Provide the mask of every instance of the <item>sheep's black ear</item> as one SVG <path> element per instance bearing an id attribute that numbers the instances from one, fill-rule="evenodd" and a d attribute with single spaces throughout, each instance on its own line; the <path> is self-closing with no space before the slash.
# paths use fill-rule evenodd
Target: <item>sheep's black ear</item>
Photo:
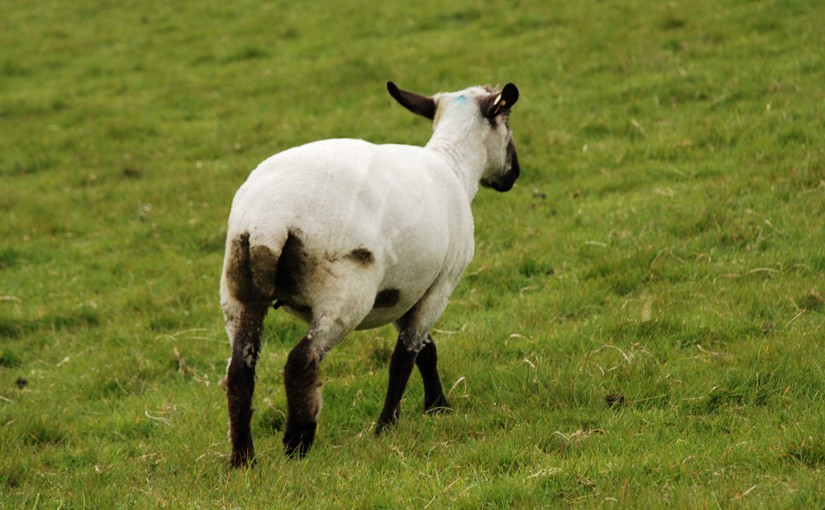
<path id="1" fill-rule="evenodd" d="M 436 105 L 433 98 L 412 92 L 401 90 L 391 81 L 387 81 L 386 85 L 389 93 L 397 102 L 412 112 L 432 120 L 435 115 Z"/>
<path id="2" fill-rule="evenodd" d="M 484 110 L 487 116 L 491 118 L 513 107 L 519 98 L 519 89 L 512 83 L 507 83 L 499 94 L 491 96 L 488 99 L 484 104 Z"/>

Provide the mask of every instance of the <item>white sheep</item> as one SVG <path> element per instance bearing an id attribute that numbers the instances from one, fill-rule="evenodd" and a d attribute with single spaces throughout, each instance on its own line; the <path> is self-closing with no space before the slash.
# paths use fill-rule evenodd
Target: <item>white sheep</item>
<path id="1" fill-rule="evenodd" d="M 510 109 L 520 97 L 517 87 L 509 83 L 500 91 L 487 87 L 474 87 L 430 97 L 399 89 L 393 82 L 386 82 L 389 93 L 404 107 L 433 121 L 434 133 L 425 147 L 389 144 L 377 145 L 354 139 L 324 140 L 289 149 L 267 159 L 254 170 L 235 195 L 229 219 L 221 286 L 221 303 L 232 350 L 226 381 L 233 467 L 247 465 L 255 455 L 250 430 L 256 364 L 264 318 L 272 302 L 306 321 L 310 328 L 301 342 L 289 354 L 284 373 L 288 410 L 284 440 L 285 453 L 302 457 L 312 445 L 321 404 L 319 365 L 325 354 L 355 329 L 369 329 L 393 322 L 400 334 L 389 366 L 389 383 L 385 403 L 375 430 L 379 433 L 399 418 L 401 398 L 415 363 L 424 379 L 424 412 L 448 408 L 437 370 L 436 348 L 429 331 L 445 309 L 448 299 L 474 253 L 473 222 L 470 206 L 480 184 L 502 192 L 511 189 L 520 171 L 508 119 Z"/>

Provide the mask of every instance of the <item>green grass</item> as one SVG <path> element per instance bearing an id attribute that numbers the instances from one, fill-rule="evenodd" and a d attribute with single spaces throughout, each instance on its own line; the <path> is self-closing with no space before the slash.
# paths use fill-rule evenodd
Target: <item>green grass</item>
<path id="1" fill-rule="evenodd" d="M 0 508 L 249 508 L 822 507 L 825 503 L 825 88 L 825 9 L 819 1 L 785 0 L 661 2 L 419 2 L 411 4 L 256 2 L 13 2 L 0 9 Z M 422 385 L 414 375 L 397 429 L 378 439 L 371 434 L 383 397 L 394 334 L 390 328 L 354 334 L 323 363 L 325 405 L 315 448 L 301 463 L 281 456 L 284 399 L 281 374 L 287 353 L 303 333 L 301 324 L 278 312 L 268 318 L 253 421 L 259 463 L 252 470 L 228 470 L 225 399 L 219 385 L 229 353 L 217 297 L 226 220 L 233 193 L 258 161 L 286 147 L 335 135 L 421 145 L 430 127 L 393 103 L 383 88 L 386 78 L 421 93 L 460 89 L 471 84 L 516 82 L 523 96 L 512 117 L 523 175 L 511 193 L 480 192 L 475 203 L 477 254 L 437 328 L 441 368 L 455 412 L 434 417 L 421 416 Z M 608 395 L 623 396 L 621 405 L 608 406 Z"/>

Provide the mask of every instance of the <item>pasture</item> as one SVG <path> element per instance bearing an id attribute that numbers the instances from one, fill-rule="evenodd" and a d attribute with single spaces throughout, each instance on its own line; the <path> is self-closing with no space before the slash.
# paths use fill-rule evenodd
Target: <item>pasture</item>
<path id="1" fill-rule="evenodd" d="M 825 4 L 811 0 L 571 1 L 373 3 L 356 0 L 333 2 L 10 2 L 0 5 L 0 508 L 529 508 L 546 507 L 809 508 L 825 506 L 825 268 Z M 324 408 L 313 450 L 299 463 L 281 455 L 285 405 L 282 374 L 287 354 L 304 333 L 304 324 L 279 312 L 270 313 L 260 358 L 252 426 L 258 456 L 254 469 L 230 470 L 225 394 L 219 386 L 230 352 L 218 301 L 218 287 L 231 197 L 252 169 L 269 154 L 316 139 L 347 136 L 382 143 L 425 144 L 431 125 L 395 104 L 383 86 L 388 79 L 417 92 L 453 91 L 474 84 L 515 82 L 522 94 L 511 116 L 522 176 L 508 194 L 482 190 L 475 199 L 476 255 L 435 330 L 442 376 L 454 412 L 426 417 L 419 412 L 424 390 L 416 373 L 410 380 L 398 426 L 378 439 L 374 434 L 396 335 L 391 327 L 353 334 L 323 362 Z"/>

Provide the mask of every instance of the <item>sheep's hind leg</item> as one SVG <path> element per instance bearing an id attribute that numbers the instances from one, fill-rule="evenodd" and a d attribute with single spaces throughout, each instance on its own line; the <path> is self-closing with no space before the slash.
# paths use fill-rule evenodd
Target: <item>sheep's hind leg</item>
<path id="1" fill-rule="evenodd" d="M 263 320 L 267 310 L 266 305 L 243 305 L 227 314 L 227 330 L 232 342 L 232 356 L 229 363 L 225 382 L 230 426 L 230 438 L 232 445 L 231 464 L 234 468 L 248 465 L 254 457 L 254 449 L 250 426 L 252 411 L 251 407 L 255 383 L 255 368 L 259 351 Z"/>
<path id="2" fill-rule="evenodd" d="M 437 354 L 435 344 L 431 335 L 427 335 L 424 345 L 416 358 L 416 364 L 422 377 L 424 388 L 424 413 L 435 413 L 450 409 L 449 404 L 444 394 L 437 367 Z"/>
<path id="3" fill-rule="evenodd" d="M 313 322 L 308 333 L 289 354 L 284 371 L 284 382 L 286 391 L 288 410 L 285 434 L 283 440 L 285 454 L 291 457 L 302 458 L 309 450 L 314 440 L 317 426 L 317 421 L 322 405 L 320 374 L 320 362 L 328 351 L 338 343 L 352 330 L 352 326 L 346 326 L 341 320 L 328 320 L 323 318 Z"/>
<path id="4" fill-rule="evenodd" d="M 303 457 L 308 451 L 314 439 L 317 425 L 317 418 L 322 404 L 320 392 L 319 372 L 320 368 L 320 357 L 317 353 L 313 352 L 311 338 L 307 336 L 290 352 L 284 371 L 284 378 L 288 407 L 287 423 L 283 441 L 285 453 L 289 456 Z"/>

